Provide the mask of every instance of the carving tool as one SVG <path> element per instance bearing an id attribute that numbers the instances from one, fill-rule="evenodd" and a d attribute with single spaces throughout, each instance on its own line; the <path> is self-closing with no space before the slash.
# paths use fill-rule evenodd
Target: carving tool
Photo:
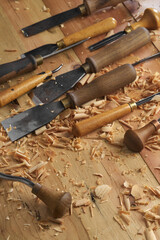
<path id="1" fill-rule="evenodd" d="M 0 172 L 0 178 L 3 179 L 11 181 L 17 181 L 23 183 L 31 188 L 32 188 L 32 193 L 34 194 L 45 203 L 50 211 L 50 212 L 54 218 L 60 218 L 69 211 L 69 209 L 71 206 L 72 198 L 70 193 L 68 192 L 58 193 L 56 190 L 50 189 L 37 183 L 36 184 L 34 183 L 30 180 L 22 177 L 14 176 L 6 174 Z"/>
<path id="2" fill-rule="evenodd" d="M 139 129 L 135 130 L 130 129 L 126 131 L 125 135 L 124 136 L 124 142 L 128 149 L 134 152 L 140 152 L 145 147 L 145 143 L 149 137 L 153 134 L 159 129 L 160 129 L 160 117 L 158 120 L 154 120 L 149 123 L 143 127 Z"/>
<path id="3" fill-rule="evenodd" d="M 101 97 L 114 91 L 121 87 L 122 87 L 128 84 L 136 78 L 136 73 L 134 67 L 126 69 L 124 76 L 124 68 L 116 74 L 116 69 L 113 74 L 109 72 L 106 79 L 105 75 L 101 76 L 90 83 L 85 85 L 81 88 L 75 91 L 68 93 L 67 96 L 60 101 L 54 102 L 50 102 L 45 104 L 41 104 L 27 110 L 26 111 L 16 115 L 1 122 L 8 135 L 12 141 L 18 140 L 20 138 L 32 132 L 53 120 L 56 116 L 69 107 L 73 108 L 76 106 L 80 106 L 85 103 L 95 98 Z M 119 76 L 122 79 L 119 83 Z"/>
<path id="4" fill-rule="evenodd" d="M 75 123 L 74 127 L 73 128 L 73 134 L 76 136 L 82 136 L 87 134 L 101 127 L 118 119 L 130 113 L 139 106 L 148 102 L 155 99 L 154 98 L 155 96 L 160 95 L 160 92 L 157 93 L 146 98 L 142 99 L 139 101 L 121 105 L 115 108 L 100 114 L 98 114 L 94 116 L 79 122 Z"/>
<path id="5" fill-rule="evenodd" d="M 105 7 L 110 6 L 116 6 L 117 4 L 122 2 L 126 0 L 84 0 L 82 5 L 79 6 L 73 9 L 69 10 L 65 12 L 60 13 L 54 16 L 52 16 L 48 18 L 36 23 L 26 27 L 21 30 L 25 37 L 29 37 L 33 35 L 37 34 L 48 29 L 61 24 L 65 22 L 66 21 L 78 16 L 82 16 L 89 15 L 99 9 L 105 6 Z"/>
<path id="6" fill-rule="evenodd" d="M 67 36 L 60 40 L 55 44 L 47 44 L 27 52 L 21 55 L 21 59 L 11 62 L 0 65 L 0 83 L 2 83 L 8 80 L 21 74 L 26 73 L 32 71 L 42 64 L 44 59 L 52 56 L 62 52 L 78 45 L 84 42 L 90 38 L 93 37 L 97 36 L 106 32 L 115 27 L 117 23 L 115 19 L 113 18 L 108 18 L 104 20 L 90 26 L 72 34 Z"/>
<path id="7" fill-rule="evenodd" d="M 124 30 L 117 33 L 94 44 L 88 47 L 90 51 L 93 51 L 98 49 L 118 39 L 124 35 L 127 34 L 133 30 L 137 29 L 139 27 L 144 27 L 148 29 L 149 30 L 155 30 L 159 28 L 160 26 L 160 14 L 156 9 L 148 8 L 144 11 L 144 14 L 140 21 L 134 23 L 129 26 L 127 26 Z"/>

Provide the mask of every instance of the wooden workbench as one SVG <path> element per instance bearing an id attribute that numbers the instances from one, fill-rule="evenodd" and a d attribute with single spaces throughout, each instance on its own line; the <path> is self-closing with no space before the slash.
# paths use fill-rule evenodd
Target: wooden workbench
<path id="1" fill-rule="evenodd" d="M 34 143 L 27 144 L 22 140 L 15 143 L 5 142 L 1 140 L 0 145 L 1 161 L 0 166 L 3 173 L 7 167 L 3 165 L 5 160 L 9 162 L 9 166 L 17 163 L 10 153 L 17 148 L 27 155 L 32 166 L 40 162 L 48 162 L 45 166 L 47 176 L 43 179 L 42 184 L 54 189 L 69 191 L 73 197 L 73 201 L 85 197 L 90 199 L 90 190 L 92 190 L 99 184 L 108 184 L 112 189 L 107 197 L 107 201 L 101 202 L 99 198 L 95 198 L 95 202 L 91 202 L 90 206 L 73 208 L 72 215 L 67 214 L 63 219 L 64 223 L 60 226 L 49 220 L 50 215 L 45 205 L 34 197 L 29 188 L 22 184 L 15 184 L 2 180 L 0 182 L 0 240 L 30 240 L 34 239 L 85 240 L 139 240 L 145 239 L 144 233 L 139 231 L 142 227 L 145 228 L 146 224 L 141 214 L 136 211 L 131 211 L 131 222 L 129 226 L 125 225 L 126 229 L 122 230 L 121 226 L 114 220 L 114 216 L 117 215 L 119 204 L 119 195 L 123 190 L 122 186 L 124 181 L 141 186 L 150 186 L 154 187 L 158 186 L 160 181 L 159 170 L 154 169 L 159 166 L 158 160 L 160 151 L 150 151 L 145 149 L 139 154 L 131 153 L 125 146 L 121 147 L 113 145 L 101 138 L 95 133 L 79 139 L 81 148 L 75 152 L 76 148 L 64 149 L 48 145 L 48 156 L 43 148 L 43 144 L 37 144 L 41 141 L 42 135 L 32 137 Z M 135 21 L 136 17 L 148 7 L 153 7 L 160 11 L 160 5 L 158 0 L 151 1 L 151 0 L 128 1 L 113 8 L 109 8 L 87 17 L 80 17 L 67 22 L 61 27 L 54 28 L 29 38 L 25 38 L 20 31 L 20 29 L 35 22 L 48 17 L 77 6 L 81 4 L 80 0 L 69 1 L 65 0 L 29 0 L 25 1 L 19 0 L 0 0 L 0 64 L 18 59 L 22 53 L 44 44 L 50 43 L 54 43 L 59 40 L 65 35 L 70 34 L 98 21 L 110 16 L 115 17 L 118 22 L 118 26 L 114 32 L 124 29 L 127 24 L 127 19 Z M 52 57 L 45 60 L 43 65 L 33 72 L 20 77 L 15 78 L 0 86 L 0 91 L 39 72 L 53 69 L 63 63 L 63 68 L 56 75 L 72 70 L 85 61 L 85 57 L 95 54 L 88 51 L 87 47 L 93 43 L 103 38 L 105 36 L 100 36 L 68 51 Z M 13 102 L 0 109 L 0 119 L 1 121 L 11 114 L 12 110 L 26 109 L 31 107 L 29 95 L 25 94 L 17 99 L 18 103 Z M 160 48 L 159 37 L 153 38 L 153 44 L 149 44 L 133 54 L 141 58 L 148 56 L 156 52 Z M 153 73 L 160 72 L 160 63 L 157 59 L 143 65 L 146 69 L 150 69 Z M 160 230 L 158 224 L 155 234 L 158 240 L 160 237 Z M 121 62 L 130 62 L 131 56 Z M 44 5 L 51 11 L 44 11 Z M 152 200 L 156 200 L 159 205 L 160 200 L 156 198 Z M 117 121 L 117 127 L 121 127 L 120 123 Z M 36 151 L 39 151 L 39 155 L 35 156 Z M 38 181 L 35 176 L 32 181 Z M 16 171 L 23 172 L 23 168 Z M 122 137 L 124 132 L 122 128 Z M 97 176 L 93 173 L 99 173 Z M 96 150 L 95 154 L 92 153 Z"/>

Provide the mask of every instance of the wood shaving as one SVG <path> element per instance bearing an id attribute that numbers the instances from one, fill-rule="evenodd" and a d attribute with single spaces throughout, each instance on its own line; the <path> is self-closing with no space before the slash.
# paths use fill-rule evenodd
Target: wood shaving
<path id="1" fill-rule="evenodd" d="M 87 206 L 89 206 L 91 203 L 90 199 L 79 199 L 81 200 L 77 200 L 73 202 L 73 207 Z"/>
<path id="2" fill-rule="evenodd" d="M 100 198 L 101 199 L 105 197 L 111 190 L 111 187 L 109 185 L 103 184 L 104 185 L 100 185 L 95 188 L 95 193 L 96 197 Z"/>

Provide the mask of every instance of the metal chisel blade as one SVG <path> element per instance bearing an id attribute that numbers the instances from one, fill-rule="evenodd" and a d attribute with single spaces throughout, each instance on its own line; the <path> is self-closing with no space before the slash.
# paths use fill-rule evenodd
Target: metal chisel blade
<path id="1" fill-rule="evenodd" d="M 57 102 L 52 102 L 34 107 L 27 110 L 10 118 L 6 119 L 0 123 L 2 124 L 2 125 L 6 131 L 10 139 L 13 141 L 17 140 L 23 137 L 37 129 L 45 125 L 51 121 L 60 113 L 65 109 L 61 101 Z"/>
<path id="2" fill-rule="evenodd" d="M 31 25 L 26 27 L 22 29 L 21 30 L 25 37 L 29 37 L 31 36 L 39 33 L 55 26 L 57 26 L 65 22 L 66 21 L 71 19 L 77 16 L 81 15 L 81 11 L 80 11 L 79 7 L 72 9 L 65 12 L 63 12 L 59 14 L 55 15 L 43 20 Z"/>

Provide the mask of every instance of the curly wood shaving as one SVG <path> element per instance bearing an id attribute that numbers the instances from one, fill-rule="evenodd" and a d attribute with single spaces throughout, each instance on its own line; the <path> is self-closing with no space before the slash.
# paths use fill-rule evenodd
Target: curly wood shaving
<path id="1" fill-rule="evenodd" d="M 146 228 L 144 232 L 146 239 L 147 240 L 157 240 L 157 239 L 152 229 Z"/>
<path id="2" fill-rule="evenodd" d="M 120 225 L 121 229 L 126 231 L 126 227 L 123 222 L 121 218 L 117 215 L 112 218 Z"/>

